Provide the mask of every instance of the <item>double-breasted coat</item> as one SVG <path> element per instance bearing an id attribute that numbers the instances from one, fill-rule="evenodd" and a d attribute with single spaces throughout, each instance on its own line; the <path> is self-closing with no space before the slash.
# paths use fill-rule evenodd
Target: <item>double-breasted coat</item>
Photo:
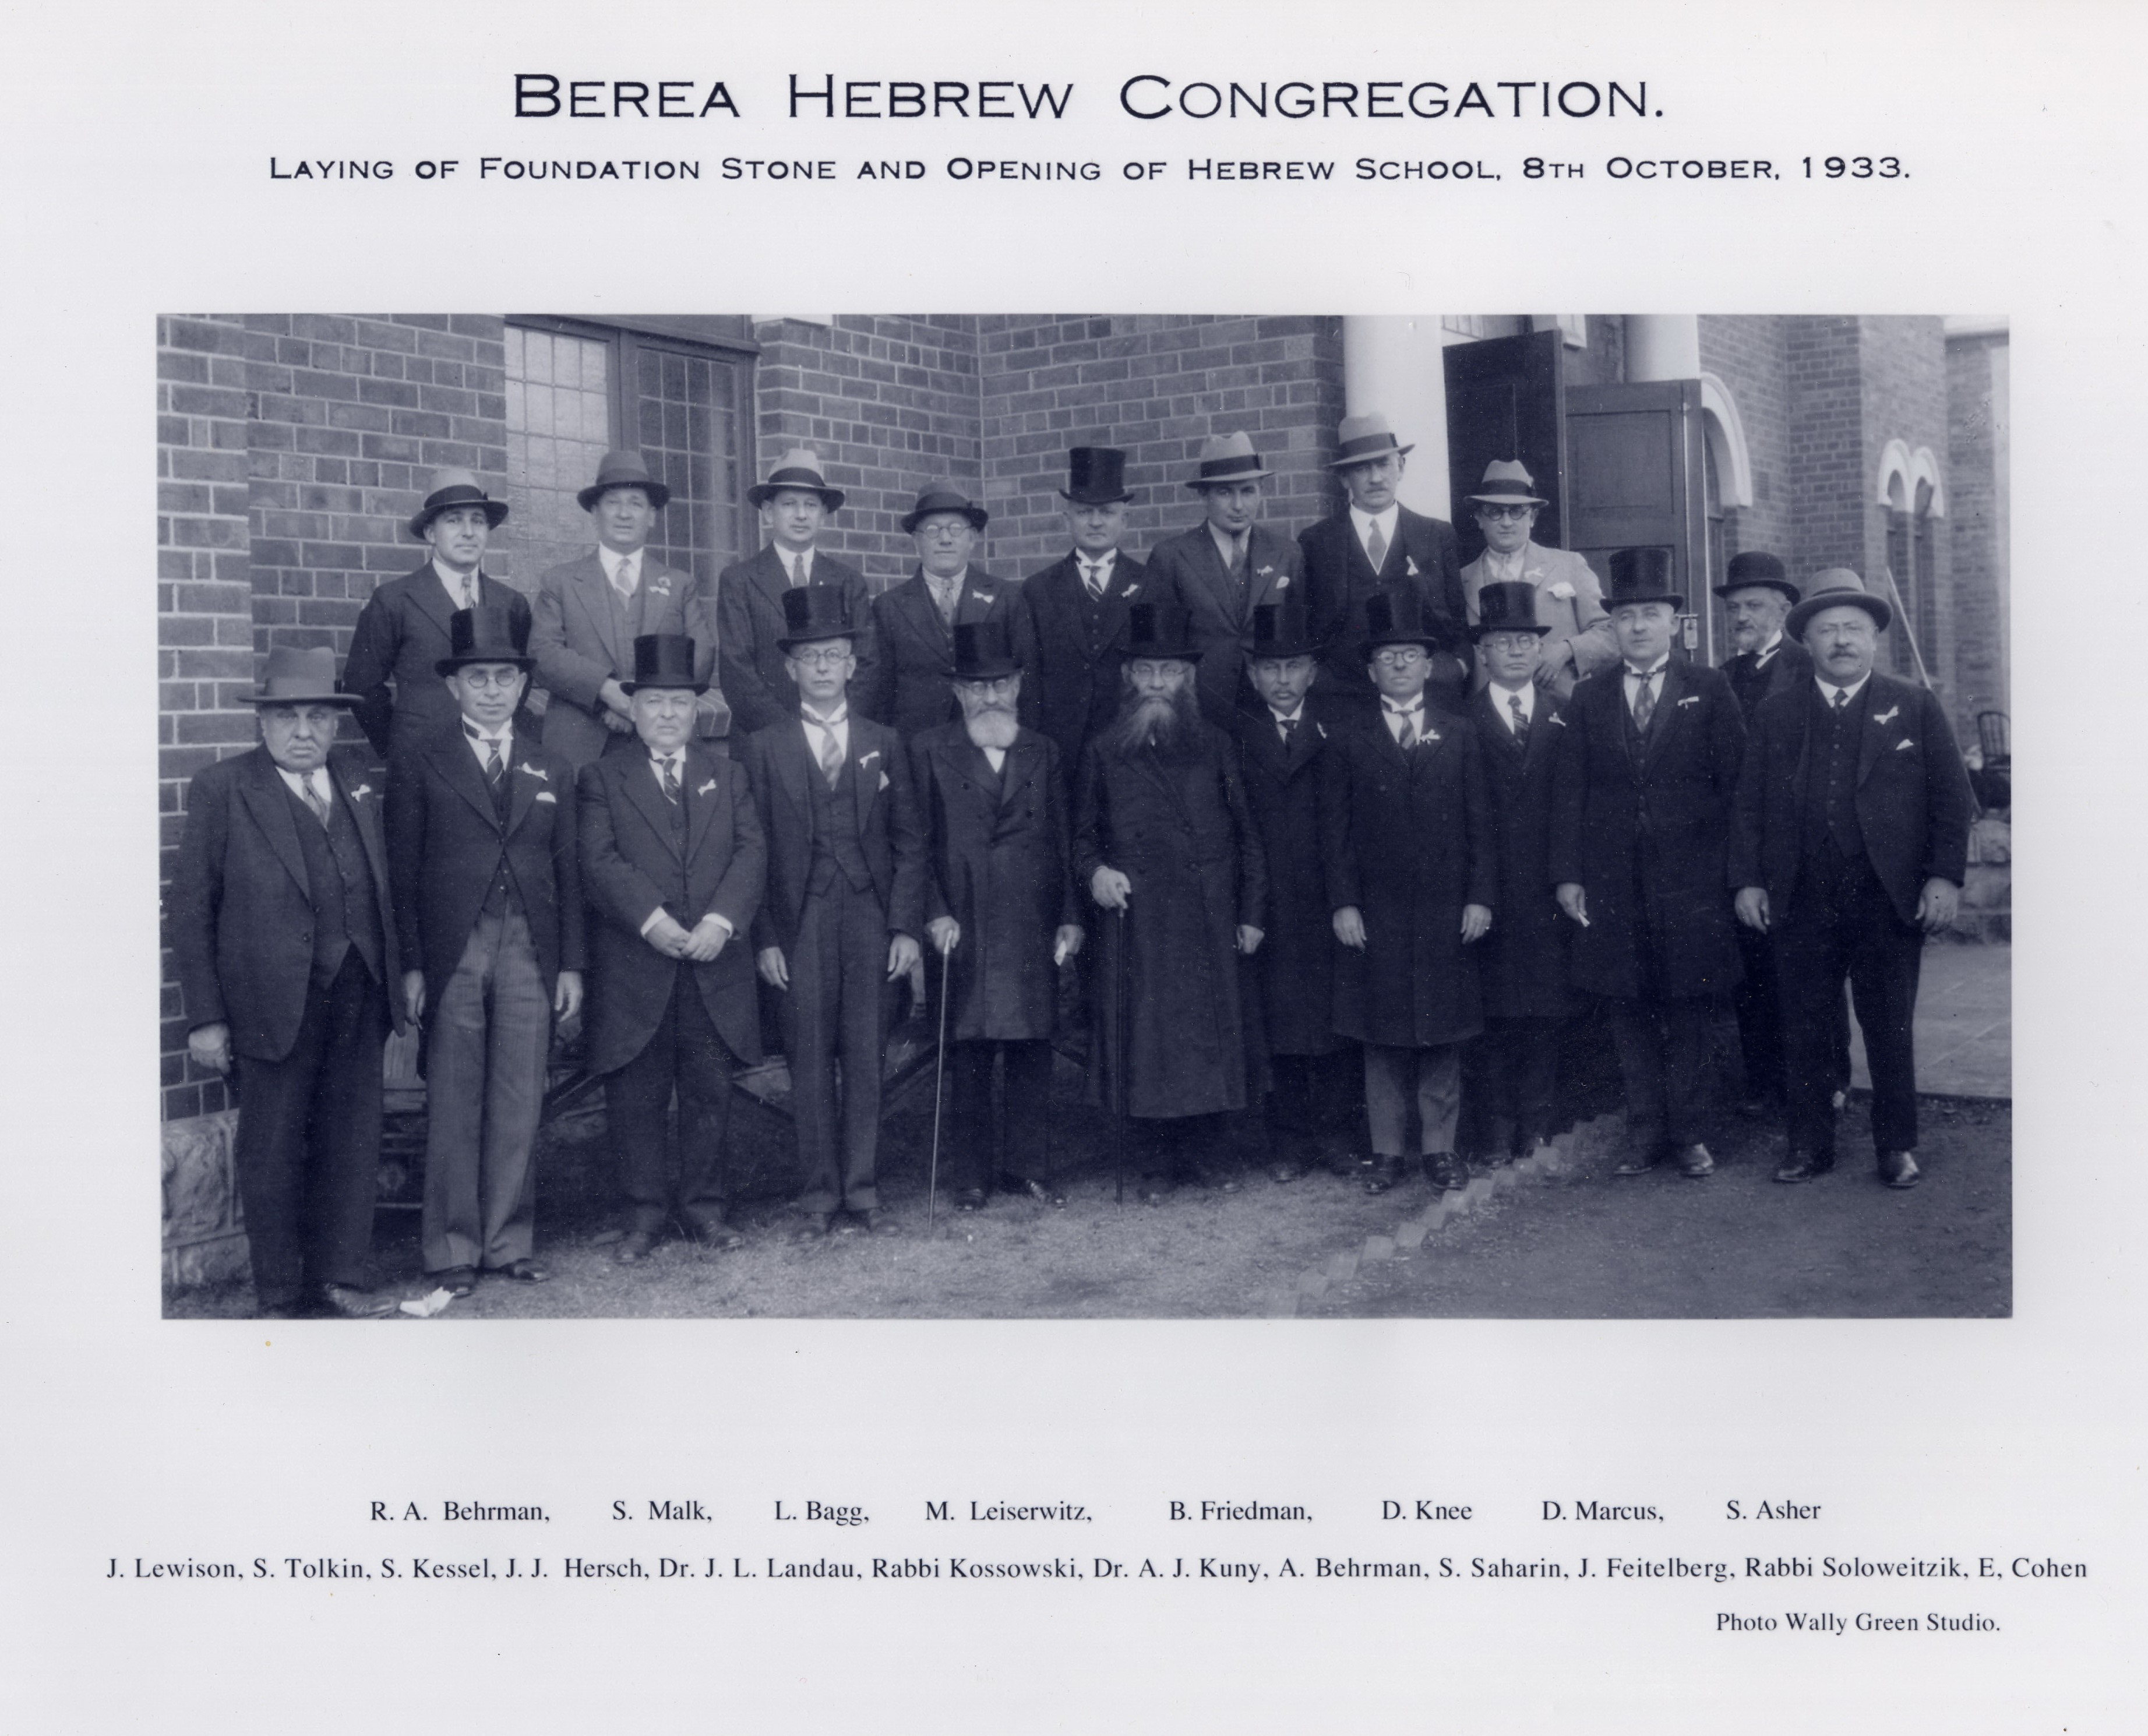
<path id="1" fill-rule="evenodd" d="M 533 607 L 528 647 L 537 665 L 535 680 L 550 695 L 541 724 L 544 745 L 562 753 L 577 769 L 610 750 L 640 750 L 636 736 L 606 726 L 600 690 L 607 680 L 631 680 L 635 669 L 634 640 L 641 635 L 682 635 L 690 575 L 665 565 L 645 549 L 639 556 L 639 579 L 633 600 L 621 610 L 595 551 L 545 571 Z"/>
<path id="2" fill-rule="evenodd" d="M 1532 695 L 1533 716 L 1526 742 L 1518 742 L 1499 709 L 1504 702 L 1488 687 L 1473 696 L 1468 711 L 1483 766 L 1498 859 L 1497 921 L 1477 946 L 1486 1015 L 1496 1018 L 1563 1018 L 1573 1010 L 1568 982 L 1570 921 L 1558 907 L 1549 873 L 1549 836 L 1553 785 L 1564 724 L 1563 703 L 1542 688 Z"/>
<path id="3" fill-rule="evenodd" d="M 1398 744 L 1376 712 L 1354 726 L 1332 730 L 1323 757 L 1319 795 L 1324 878 L 1329 911 L 1357 907 L 1367 934 L 1364 949 L 1337 946 L 1333 1027 L 1345 1037 L 1386 1046 L 1429 1047 L 1464 1041 L 1483 1029 L 1482 999 L 1475 951 L 1460 935 L 1465 905 L 1482 904 L 1498 920 L 1496 854 L 1483 768 L 1470 723 L 1428 707 L 1425 732 L 1408 751 Z"/>
<path id="4" fill-rule="evenodd" d="M 1452 710 L 1461 700 L 1471 655 L 1466 637 L 1466 608 L 1455 532 L 1449 523 L 1398 507 L 1395 534 L 1378 572 L 1373 569 L 1347 508 L 1304 529 L 1297 537 L 1304 564 L 1309 616 L 1321 652 L 1320 710 L 1331 715 L 1339 705 L 1373 710 L 1378 700 L 1365 665 L 1366 603 L 1375 593 L 1408 587 L 1417 593 L 1426 623 L 1445 641 L 1445 650 L 1435 658 L 1431 690 L 1435 701 Z"/>
<path id="5" fill-rule="evenodd" d="M 1102 600 L 1091 599 L 1073 554 L 1025 579 L 1015 617 L 1016 652 L 1024 670 L 1020 710 L 1022 723 L 1051 738 L 1057 748 L 1061 770 L 1071 785 L 1089 738 L 1113 719 L 1119 705 L 1130 603 L 1149 596 L 1147 568 L 1122 550 L 1115 559 L 1109 584 Z"/>
<path id="6" fill-rule="evenodd" d="M 1553 782 L 1550 873 L 1553 884 L 1578 883 L 1584 888 L 1588 924 L 1571 937 L 1571 981 L 1588 993 L 1622 999 L 1679 999 L 1713 995 L 1735 986 L 1741 974 L 1727 867 L 1731 812 L 1744 745 L 1744 725 L 1729 684 L 1719 671 L 1674 658 L 1667 665 L 1645 742 L 1636 741 L 1619 666 L 1580 682 L 1564 710 L 1566 726 Z"/>
<path id="7" fill-rule="evenodd" d="M 697 595 L 690 608 L 687 628 L 704 650 L 713 644 L 720 691 L 733 715 L 735 731 L 743 735 L 798 715 L 800 700 L 778 641 L 787 633 L 781 599 L 793 580 L 772 544 L 749 559 L 727 566 L 719 574 L 713 598 Z M 853 629 L 852 644 L 857 665 L 852 677 L 852 692 L 864 693 L 873 681 L 876 662 L 870 592 L 863 575 L 852 567 L 816 549 L 808 566 L 808 586 L 836 586 L 842 595 L 844 618 Z"/>
<path id="8" fill-rule="evenodd" d="M 934 602 L 921 567 L 908 580 L 881 594 L 872 602 L 875 660 L 868 680 L 864 670 L 852 680 L 853 709 L 893 729 L 906 742 L 924 729 L 956 720 L 961 714 L 951 685 L 955 665 L 951 626 L 992 620 L 1005 625 L 1010 645 L 1016 641 L 1015 616 L 1021 591 L 1021 581 L 1001 580 L 972 565 L 965 572 L 951 625 Z"/>
<path id="9" fill-rule="evenodd" d="M 1268 895 L 1262 944 L 1252 960 L 1263 1047 L 1270 1055 L 1319 1056 L 1342 1046 L 1333 1030 L 1332 1004 L 1335 942 L 1322 858 L 1318 787 L 1327 744 L 1324 727 L 1303 710 L 1287 750 L 1272 713 L 1266 706 L 1239 714 L 1235 721 L 1241 780 L 1263 845 Z"/>
<path id="10" fill-rule="evenodd" d="M 1203 710 L 1212 724 L 1225 728 L 1237 709 L 1249 709 L 1260 702 L 1242 674 L 1252 640 L 1252 611 L 1262 604 L 1282 602 L 1302 580 L 1303 559 L 1295 542 L 1261 523 L 1249 528 L 1242 581 L 1230 574 L 1206 521 L 1156 544 L 1147 556 L 1147 601 L 1175 601 L 1188 611 L 1193 642 L 1201 652 L 1197 686 Z"/>
<path id="11" fill-rule="evenodd" d="M 363 731 L 384 760 L 459 715 L 456 702 L 436 670 L 436 664 L 452 655 L 450 621 L 458 610 L 429 559 L 415 571 L 380 585 L 361 610 L 344 671 L 343 688 L 360 699 L 355 713 Z M 474 587 L 478 607 L 506 609 L 513 630 L 525 642 L 534 620 L 530 605 L 519 590 L 480 571 Z M 517 735 L 538 727 L 526 707 L 516 712 Z"/>

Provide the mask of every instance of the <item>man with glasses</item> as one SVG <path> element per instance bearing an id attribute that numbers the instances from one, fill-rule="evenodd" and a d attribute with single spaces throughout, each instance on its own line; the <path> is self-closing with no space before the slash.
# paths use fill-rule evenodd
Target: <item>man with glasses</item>
<path id="1" fill-rule="evenodd" d="M 857 708 L 866 715 L 891 727 L 906 742 L 922 730 L 954 720 L 960 714 L 950 685 L 953 665 L 954 627 L 994 620 L 1012 635 L 1020 582 L 999 580 L 970 564 L 980 534 L 990 518 L 986 509 L 965 495 L 952 482 L 941 481 L 924 489 L 900 524 L 913 538 L 920 563 L 912 577 L 879 595 L 871 605 L 876 664 L 857 684 Z"/>
<path id="2" fill-rule="evenodd" d="M 1543 547 L 1533 541 L 1533 526 L 1546 498 L 1537 494 L 1528 470 L 1517 460 L 1495 460 L 1488 465 L 1478 490 L 1470 496 L 1476 523 L 1485 540 L 1484 551 L 1460 573 L 1470 625 L 1479 621 L 1478 595 L 1484 585 L 1498 582 L 1528 583 L 1537 593 L 1536 618 L 1545 629 L 1534 681 L 1563 699 L 1571 695 L 1577 680 L 1615 665 L 1620 654 L 1596 575 L 1583 557 L 1569 550 Z M 1473 685 L 1481 688 L 1489 678 L 1480 657 Z"/>

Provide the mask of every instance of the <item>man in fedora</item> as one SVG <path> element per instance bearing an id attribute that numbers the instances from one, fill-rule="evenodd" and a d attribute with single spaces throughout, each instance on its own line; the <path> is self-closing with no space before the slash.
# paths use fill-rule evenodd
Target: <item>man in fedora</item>
<path id="1" fill-rule="evenodd" d="M 454 718 L 402 746 L 388 769 L 388 845 L 409 1016 L 424 1022 L 429 1124 L 420 1246 L 425 1271 L 454 1295 L 470 1294 L 480 1270 L 533 1283 L 547 1276 L 534 1257 L 534 1150 L 555 1018 L 572 1020 L 581 1006 L 585 926 L 576 837 L 573 768 L 563 755 L 535 742 L 517 717 L 533 664 L 519 619 L 505 610 L 484 606 L 452 617 L 450 646 L 435 671 L 457 709 Z"/>
<path id="2" fill-rule="evenodd" d="M 955 626 L 995 620 L 1012 634 L 1020 582 L 1000 580 L 971 564 L 979 535 L 990 519 L 986 509 L 947 480 L 926 487 L 900 524 L 914 541 L 920 563 L 911 578 L 876 596 L 871 606 L 876 662 L 857 682 L 858 710 L 891 728 L 906 742 L 924 729 L 955 720 L 960 713 L 951 688 Z"/>
<path id="3" fill-rule="evenodd" d="M 1000 622 L 956 625 L 953 684 L 963 720 L 922 730 L 910 744 L 916 787 L 930 843 L 925 888 L 927 941 L 946 962 L 941 981 L 948 997 L 946 1067 L 952 1076 L 952 1142 L 948 1180 L 961 1210 L 981 1209 L 996 1176 L 1002 1188 L 1056 1204 L 1048 1150 L 1053 1028 L 1059 965 L 1079 951 L 1083 938 L 1069 865 L 1069 803 L 1054 741 L 1018 724 L 1020 693 L 1026 679 Z M 1003 1135 L 995 1132 L 993 1073 L 1004 1066 Z"/>
<path id="4" fill-rule="evenodd" d="M 665 565 L 645 549 L 657 516 L 670 498 L 669 486 L 650 476 L 639 451 L 615 450 L 605 454 L 594 482 L 576 495 L 580 505 L 595 521 L 599 545 L 591 554 L 545 571 L 534 606 L 529 640 L 539 681 L 551 695 L 542 720 L 542 740 L 578 769 L 607 751 L 630 750 L 636 743 L 635 725 L 623 678 L 632 673 L 635 644 L 641 635 L 681 634 L 690 576 Z"/>
<path id="5" fill-rule="evenodd" d="M 1790 1151 L 1775 1181 L 1804 1183 L 1833 1168 L 1836 1073 L 1834 1031 L 1845 979 L 1864 1036 L 1872 1082 L 1872 1131 L 1880 1179 L 1893 1188 L 1911 1187 L 1920 1179 L 1913 1026 L 1924 941 L 1952 923 L 1964 876 L 1972 798 L 1960 755 L 1940 704 L 1928 690 L 1875 670 L 1878 635 L 1890 625 L 1891 610 L 1849 568 L 1819 573 L 1787 618 L 1786 630 L 1811 654 L 1814 679 L 1762 700 L 1737 795 L 1735 840 L 1729 871 L 1740 921 L 1773 937 L 1781 991 Z"/>
<path id="6" fill-rule="evenodd" d="M 1672 551 L 1659 547 L 1618 549 L 1610 556 L 1611 610 L 1621 654 L 1620 665 L 1583 680 L 1564 709 L 1565 732 L 1553 785 L 1549 874 L 1560 907 L 1578 928 L 1570 939 L 1573 986 L 1607 1000 L 1628 1103 L 1629 1151 L 1616 1175 L 1644 1175 L 1669 1154 L 1684 1177 L 1701 1179 L 1715 1167 L 1704 1141 L 1705 1069 L 1714 1004 L 1738 984 L 1740 969 L 1726 881 L 1730 810 L 1745 741 L 1736 696 L 1721 672 L 1671 656 L 1672 634 L 1684 598 L 1672 590 Z"/>
<path id="7" fill-rule="evenodd" d="M 889 986 L 911 971 L 920 958 L 926 850 L 906 755 L 895 731 L 852 710 L 846 694 L 855 667 L 850 619 L 837 587 L 811 585 L 784 594 L 785 671 L 801 696 L 798 713 L 747 737 L 742 755 L 769 852 L 767 888 L 752 929 L 760 976 L 781 994 L 781 1028 L 790 1071 L 808 1235 L 826 1236 L 838 1210 L 847 1210 L 870 1232 L 894 1234 L 897 1226 L 881 1210 L 876 1182 L 883 1042 Z"/>
<path id="8" fill-rule="evenodd" d="M 749 931 L 764 893 L 767 851 L 744 769 L 694 740 L 698 700 L 705 690 L 692 639 L 675 633 L 637 638 L 627 693 L 640 750 L 610 754 L 583 767 L 577 780 L 577 825 L 583 883 L 590 910 L 588 1071 L 605 1078 L 607 1126 L 631 1217 L 616 1257 L 624 1264 L 645 1258 L 670 1217 L 694 1239 L 734 1247 L 740 1239 L 728 1226 L 725 1141 L 734 1067 L 760 1061 L 760 1030 Z M 666 1119 L 675 1093 L 678 1102 L 678 1172 L 675 1184 L 666 1173 Z"/>
<path id="9" fill-rule="evenodd" d="M 1460 1102 L 1460 1046 L 1483 1030 L 1482 1001 L 1475 946 L 1493 925 L 1498 865 L 1483 775 L 1469 722 L 1426 702 L 1432 659 L 1444 643 L 1444 625 L 1428 623 L 1412 589 L 1377 592 L 1366 601 L 1367 640 L 1361 650 L 1381 703 L 1373 716 L 1336 730 L 1328 742 L 1319 795 L 1326 897 L 1339 951 L 1334 971 L 1333 1026 L 1362 1045 L 1371 1147 L 1364 1185 L 1375 1194 L 1394 1185 L 1404 1160 L 1408 1107 L 1414 1098 L 1425 1176 L 1435 1189 L 1459 1190 L 1468 1181 L 1454 1148 Z"/>
<path id="10" fill-rule="evenodd" d="M 508 517 L 508 504 L 489 496 L 466 469 L 438 471 L 420 508 L 406 526 L 412 537 L 430 544 L 431 557 L 414 572 L 380 585 L 365 603 L 357 623 L 344 670 L 344 688 L 358 698 L 357 720 L 377 752 L 385 760 L 459 714 L 434 668 L 450 653 L 451 619 L 458 612 L 483 607 L 506 611 L 519 639 L 526 640 L 533 620 L 529 605 L 519 591 L 483 573 L 480 564 L 491 532 Z M 533 731 L 535 725 L 525 713 L 521 721 Z"/>
<path id="11" fill-rule="evenodd" d="M 1204 720 L 1194 684 L 1201 652 L 1186 610 L 1172 603 L 1141 601 L 1132 605 L 1119 715 L 1089 742 L 1077 787 L 1073 852 L 1077 881 L 1105 913 L 1090 1068 L 1092 1098 L 1131 1117 L 1145 1200 L 1159 1204 L 1174 1180 L 1236 1167 L 1218 1162 L 1222 1117 L 1248 1106 L 1248 1071 L 1239 963 L 1261 944 L 1267 901 L 1264 852 L 1237 777 L 1233 743 Z"/>
<path id="12" fill-rule="evenodd" d="M 1378 590 L 1406 587 L 1418 592 L 1421 617 L 1443 640 L 1433 658 L 1429 688 L 1442 709 L 1458 711 L 1468 690 L 1464 600 L 1455 534 L 1451 524 L 1411 511 L 1400 504 L 1398 492 L 1412 446 L 1400 444 L 1383 414 L 1346 417 L 1340 426 L 1337 455 L 1327 466 L 1342 483 L 1347 497 L 1343 509 L 1299 532 L 1312 624 L 1323 651 L 1318 710 L 1332 714 L 1344 707 L 1368 716 L 1378 703 L 1360 655 L 1365 638 L 1365 601 Z"/>
<path id="13" fill-rule="evenodd" d="M 844 491 L 828 484 L 819 454 L 809 446 L 790 449 L 763 481 L 747 490 L 769 541 L 756 555 L 722 569 L 713 600 L 696 598 L 700 613 L 713 621 L 713 629 L 691 625 L 698 641 L 715 643 L 721 690 L 741 736 L 796 716 L 799 700 L 780 642 L 785 630 L 782 598 L 792 588 L 811 585 L 833 588 L 841 597 L 859 672 L 853 685 L 861 690 L 871 682 L 874 664 L 871 630 L 871 595 L 862 573 L 817 548 L 817 540 L 846 500 Z"/>
<path id="14" fill-rule="evenodd" d="M 1620 654 L 1596 575 L 1583 556 L 1567 549 L 1543 547 L 1533 541 L 1533 526 L 1546 499 L 1537 493 L 1530 473 L 1518 460 L 1495 460 L 1488 464 L 1478 490 L 1468 497 L 1486 547 L 1460 574 L 1470 624 L 1478 617 L 1478 595 L 1488 582 L 1528 583 L 1538 592 L 1537 618 L 1544 627 L 1535 680 L 1564 699 L 1571 695 L 1578 680 L 1617 665 Z M 1473 685 L 1482 687 L 1488 679 L 1480 659 Z"/>
<path id="15" fill-rule="evenodd" d="M 334 746 L 340 720 L 356 700 L 337 690 L 331 650 L 272 649 L 260 690 L 247 698 L 255 709 L 260 743 L 251 751 L 209 765 L 192 779 L 168 912 L 194 1063 L 220 1075 L 235 1072 L 239 1114 L 233 1151 L 258 1310 L 265 1317 L 364 1316 L 389 1312 L 364 1294 L 378 1169 L 384 1044 L 389 1028 L 403 1029 L 396 933 L 389 903 L 379 792 L 368 779 L 362 752 Z"/>
<path id="16" fill-rule="evenodd" d="M 1242 678 L 1245 650 L 1250 641 L 1253 610 L 1278 600 L 1303 577 L 1303 560 L 1296 543 L 1258 523 L 1262 479 L 1270 475 L 1247 434 L 1241 432 L 1208 438 L 1202 446 L 1194 475 L 1185 484 L 1202 498 L 1203 522 L 1158 544 L 1149 552 L 1147 592 L 1153 600 L 1174 602 L 1187 612 L 1199 660 L 1197 693 L 1203 712 L 1217 727 L 1227 727 L 1234 710 L 1260 703 Z"/>

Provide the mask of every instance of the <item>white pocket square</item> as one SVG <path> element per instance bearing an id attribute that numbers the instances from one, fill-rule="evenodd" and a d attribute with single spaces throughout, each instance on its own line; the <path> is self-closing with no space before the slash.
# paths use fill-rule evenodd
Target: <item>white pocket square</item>
<path id="1" fill-rule="evenodd" d="M 1899 751 L 1913 750 L 1914 745 L 1910 740 L 1905 739 L 1897 743 L 1895 750 Z"/>
<path id="2" fill-rule="evenodd" d="M 534 802 L 557 804 L 557 795 L 550 790 L 544 790 L 537 793 L 534 799 Z"/>
<path id="3" fill-rule="evenodd" d="M 887 774 L 884 770 L 880 775 L 877 789 L 885 790 L 889 785 L 891 780 Z"/>

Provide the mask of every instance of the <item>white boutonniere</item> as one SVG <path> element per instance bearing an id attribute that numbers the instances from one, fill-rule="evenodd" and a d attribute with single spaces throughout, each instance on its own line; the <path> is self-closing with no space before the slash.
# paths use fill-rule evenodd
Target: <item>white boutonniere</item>
<path id="1" fill-rule="evenodd" d="M 354 801 L 374 794 L 372 787 L 369 784 L 362 784 L 348 792 L 348 799 Z"/>
<path id="2" fill-rule="evenodd" d="M 1124 598 L 1130 601 L 1137 595 L 1141 587 L 1137 585 L 1128 586 L 1123 594 Z"/>
<path id="3" fill-rule="evenodd" d="M 979 589 L 975 594 L 976 600 L 980 605 L 989 605 L 995 600 L 996 593 Z"/>
<path id="4" fill-rule="evenodd" d="M 669 597 L 671 587 L 669 574 L 660 574 L 650 578 L 650 585 L 652 595 L 660 597 Z"/>
<path id="5" fill-rule="evenodd" d="M 1883 725 L 1895 720 L 1899 714 L 1900 709 L 1899 705 L 1890 708 L 1885 714 L 1875 714 L 1872 720 L 1876 724 Z"/>
<path id="6" fill-rule="evenodd" d="M 706 795 L 715 791 L 717 786 L 716 780 L 710 779 L 697 787 L 695 793 L 698 795 Z"/>
<path id="7" fill-rule="evenodd" d="M 861 771 L 874 761 L 880 757 L 880 750 L 873 750 L 861 757 L 856 763 Z"/>
<path id="8" fill-rule="evenodd" d="M 1413 577 L 1419 575 L 1421 570 L 1412 555 L 1406 558 L 1406 576 Z"/>
<path id="9" fill-rule="evenodd" d="M 1548 720 L 1553 724 L 1563 728 L 1566 726 L 1566 721 L 1563 715 L 1553 714 Z"/>
<path id="10" fill-rule="evenodd" d="M 1323 725 L 1316 722 L 1315 725 L 1316 732 L 1323 741 L 1327 739 L 1327 733 Z"/>
<path id="11" fill-rule="evenodd" d="M 516 770 L 549 784 L 549 773 L 544 770 L 525 762 L 517 765 Z"/>
<path id="12" fill-rule="evenodd" d="M 1438 743 L 1443 739 L 1437 731 L 1428 728 L 1418 739 L 1418 745 Z"/>
<path id="13" fill-rule="evenodd" d="M 1256 576 L 1264 580 L 1274 574 L 1275 569 L 1272 564 L 1263 564 L 1256 569 Z M 1287 583 L 1287 578 L 1283 582 Z"/>
<path id="14" fill-rule="evenodd" d="M 1562 580 L 1555 582 L 1548 588 L 1548 594 L 1554 599 L 1562 601 L 1571 601 L 1576 595 L 1575 589 L 1571 582 Z"/>
<path id="15" fill-rule="evenodd" d="M 1675 703 L 1679 708 L 1699 704 L 1699 695 L 1689 695 L 1680 699 Z"/>

